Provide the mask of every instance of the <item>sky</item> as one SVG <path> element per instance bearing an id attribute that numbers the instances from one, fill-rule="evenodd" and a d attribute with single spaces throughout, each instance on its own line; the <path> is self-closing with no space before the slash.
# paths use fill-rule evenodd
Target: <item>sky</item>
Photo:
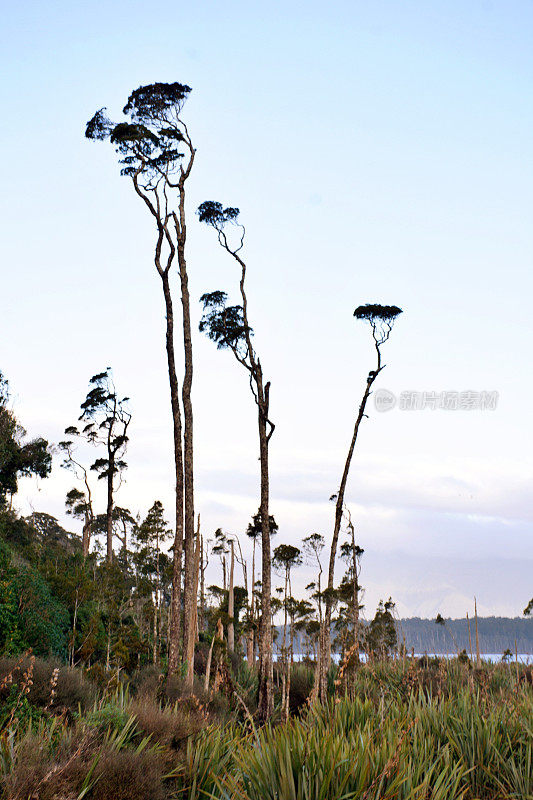
<path id="1" fill-rule="evenodd" d="M 271 506 L 280 529 L 273 543 L 295 543 L 315 531 L 331 539 L 334 509 L 328 498 L 337 490 L 362 389 L 375 360 L 368 328 L 353 318 L 353 308 L 366 301 L 398 305 L 404 310 L 384 350 L 386 366 L 376 386 L 394 393 L 498 392 L 496 409 L 376 409 L 372 398 L 355 454 L 346 496 L 364 553 L 361 576 L 367 618 L 380 600 L 393 596 L 400 616 L 460 616 L 473 611 L 474 595 L 481 615 L 519 615 L 532 594 L 533 569 L 531 303 L 533 288 L 532 5 L 528 2 L 453 1 L 246 2 L 59 2 L 4 4 L 1 36 L 3 189 L 1 199 L 0 369 L 10 381 L 14 410 L 29 434 L 60 442 L 65 427 L 76 421 L 91 375 L 112 365 L 119 393 L 130 396 L 133 415 L 126 480 L 116 500 L 143 516 L 156 498 L 172 509 L 172 446 L 161 286 L 153 267 L 153 231 L 147 214 L 118 168 L 111 146 L 84 140 L 84 124 L 101 106 L 118 119 L 131 90 L 146 83 L 181 81 L 193 89 L 183 113 L 198 152 L 188 191 L 188 260 L 194 329 L 201 315 L 200 294 L 222 288 L 237 301 L 238 275 L 193 212 L 207 198 L 240 208 L 245 226 L 250 314 L 265 374 L 272 381 Z M 255 407 L 242 369 L 196 332 L 194 385 L 196 500 L 206 538 L 218 527 L 241 536 L 260 501 Z M 64 496 L 73 483 L 57 456 L 51 478 L 22 480 L 15 504 L 24 515 L 35 509 L 55 515 L 71 530 L 78 524 L 64 515 Z M 305 564 L 295 574 L 293 588 L 302 595 L 314 572 Z"/>

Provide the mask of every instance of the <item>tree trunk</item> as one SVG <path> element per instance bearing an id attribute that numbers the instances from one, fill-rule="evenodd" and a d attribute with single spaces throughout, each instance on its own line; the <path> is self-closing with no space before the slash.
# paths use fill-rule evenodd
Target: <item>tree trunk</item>
<path id="1" fill-rule="evenodd" d="M 352 601 L 352 616 L 354 643 L 354 652 L 356 663 L 359 663 L 359 604 L 358 600 L 359 594 L 358 578 L 357 559 L 355 540 L 355 530 L 350 518 L 350 523 L 352 551 L 353 590 Z"/>
<path id="2" fill-rule="evenodd" d="M 262 388 L 262 377 L 260 373 L 257 381 L 259 398 L 258 411 L 258 418 L 260 453 L 260 481 L 261 501 L 260 505 L 262 529 L 262 581 L 259 656 L 259 677 L 258 716 L 260 720 L 265 721 L 271 717 L 273 709 L 272 674 L 273 669 L 272 662 L 271 594 L 271 557 L 270 534 L 269 505 L 269 475 L 267 421 L 268 417 L 268 405 L 264 400 Z"/>
<path id="3" fill-rule="evenodd" d="M 196 600 L 198 591 L 198 585 L 200 562 L 200 515 L 198 515 L 198 524 L 194 554 L 193 593 L 195 601 L 192 610 L 192 615 L 190 620 L 189 629 L 192 632 L 187 641 L 186 659 L 187 665 L 187 673 L 185 683 L 185 688 L 190 691 L 193 689 L 194 681 L 194 657 L 196 640 L 197 624 L 197 604 Z"/>
<path id="4" fill-rule="evenodd" d="M 205 578 L 204 545 L 203 535 L 201 536 L 200 543 L 200 594 L 200 600 L 199 623 L 198 627 L 200 632 L 204 630 L 205 622 Z"/>
<path id="5" fill-rule="evenodd" d="M 323 646 L 320 655 L 319 686 L 320 699 L 324 702 L 326 700 L 327 676 L 331 660 L 331 620 L 333 600 L 335 562 L 343 511 L 345 491 L 353 454 L 361 422 L 363 418 L 372 385 L 381 370 L 381 362 L 378 350 L 378 366 L 376 371 L 370 372 L 367 378 L 367 383 L 360 406 L 346 460 L 336 501 L 334 528 L 328 570 L 328 584 L 326 597 L 322 640 Z"/>
<path id="6" fill-rule="evenodd" d="M 173 549 L 173 570 L 169 629 L 168 670 L 169 674 L 174 674 L 178 671 L 180 654 L 181 614 L 181 583 L 183 536 L 183 471 L 182 436 L 182 425 L 179 401 L 179 391 L 176 370 L 174 344 L 174 323 L 172 299 L 169 284 L 168 273 L 162 273 L 162 279 L 166 313 L 166 347 L 172 411 L 174 450 L 175 480 L 175 535 Z"/>
<path id="7" fill-rule="evenodd" d="M 255 622 L 254 601 L 255 575 L 255 558 L 256 540 L 254 536 L 253 541 L 252 566 L 251 586 L 250 605 L 250 629 L 248 633 L 247 644 L 247 663 L 250 668 L 255 666 L 255 653 L 254 626 Z"/>
<path id="8" fill-rule="evenodd" d="M 193 610 L 197 603 L 197 598 L 194 592 L 195 556 L 194 474 L 193 451 L 193 413 L 191 396 L 193 375 L 193 359 L 188 278 L 185 254 L 186 233 L 185 210 L 185 191 L 184 184 L 188 173 L 182 173 L 179 183 L 179 215 L 173 214 L 177 240 L 177 253 L 181 292 L 184 356 L 185 368 L 182 395 L 184 418 L 183 449 L 184 457 L 184 544 L 185 554 L 184 577 L 184 651 L 187 652 L 194 641 L 196 632 L 192 622 Z M 188 170 L 192 166 L 192 156 Z"/>
<path id="9" fill-rule="evenodd" d="M 82 531 L 82 552 L 84 561 L 86 559 L 89 553 L 90 542 L 91 528 L 91 523 L 90 519 L 86 516 L 84 523 Z"/>
<path id="10" fill-rule="evenodd" d="M 114 471 L 114 453 L 108 441 L 108 456 L 109 464 L 107 480 L 107 495 L 106 518 L 106 540 L 107 548 L 106 559 L 109 564 L 112 563 L 113 557 L 113 493 Z M 112 428 L 110 428 L 110 436 Z"/>
<path id="11" fill-rule="evenodd" d="M 234 543 L 231 539 L 230 544 L 231 551 L 230 560 L 229 587 L 228 596 L 228 649 L 230 652 L 234 652 L 235 646 L 235 641 L 234 637 L 235 633 L 234 620 Z"/>
<path id="12" fill-rule="evenodd" d="M 477 603 L 476 597 L 475 600 L 475 629 L 476 651 L 476 665 L 477 669 L 480 669 L 481 665 L 480 649 L 478 627 Z"/>

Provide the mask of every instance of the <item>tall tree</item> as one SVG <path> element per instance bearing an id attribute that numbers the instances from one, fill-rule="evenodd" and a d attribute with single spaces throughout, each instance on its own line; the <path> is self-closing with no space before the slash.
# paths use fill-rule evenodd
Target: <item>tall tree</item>
<path id="1" fill-rule="evenodd" d="M 106 481 L 107 492 L 106 513 L 106 560 L 111 563 L 113 556 L 113 521 L 114 499 L 118 479 L 119 483 L 123 472 L 127 467 L 124 457 L 128 442 L 128 428 L 132 417 L 127 407 L 128 397 L 120 398 L 116 390 L 110 368 L 92 377 L 89 382 L 90 388 L 84 401 L 81 405 L 82 412 L 78 421 L 86 423 L 80 432 L 76 426 L 70 426 L 65 430 L 65 434 L 83 438 L 95 447 L 103 448 L 105 455 L 96 459 L 89 468 L 97 473 L 98 479 Z M 65 441 L 62 445 L 65 450 L 71 443 Z"/>
<path id="2" fill-rule="evenodd" d="M 374 304 L 366 304 L 356 308 L 353 315 L 356 319 L 368 322 L 371 329 L 376 356 L 376 367 L 368 373 L 365 387 L 356 418 L 350 443 L 336 499 L 333 534 L 328 567 L 328 582 L 325 600 L 324 628 L 322 637 L 323 645 L 320 655 L 320 679 L 319 690 L 321 699 L 325 701 L 326 693 L 327 673 L 330 665 L 331 657 L 331 617 L 334 598 L 334 576 L 338 542 L 343 514 L 346 487 L 353 455 L 361 423 L 364 417 L 367 404 L 374 383 L 385 366 L 382 361 L 381 347 L 388 340 L 395 321 L 402 311 L 399 307 Z"/>
<path id="3" fill-rule="evenodd" d="M 15 495 L 18 489 L 18 479 L 25 476 L 36 475 L 43 478 L 47 477 L 51 470 L 52 458 L 48 448 L 48 442 L 42 438 L 38 438 L 25 442 L 26 431 L 18 422 L 13 412 L 9 407 L 10 394 L 8 382 L 0 371 L 0 508 L 4 505 L 7 497 Z"/>
<path id="4" fill-rule="evenodd" d="M 272 677 L 271 579 L 271 556 L 269 515 L 269 443 L 275 427 L 269 417 L 270 391 L 270 381 L 265 381 L 261 362 L 252 344 L 253 331 L 248 320 L 248 302 L 245 287 L 246 265 L 240 254 L 244 245 L 245 228 L 238 223 L 238 208 L 223 208 L 219 202 L 208 201 L 201 204 L 198 210 L 199 219 L 213 228 L 217 233 L 219 244 L 236 262 L 240 269 L 240 280 L 239 284 L 242 304 L 228 306 L 226 292 L 216 291 L 201 296 L 204 310 L 199 329 L 216 343 L 219 349 L 229 349 L 239 363 L 248 373 L 251 391 L 257 407 L 260 463 L 260 499 L 262 558 L 261 615 L 259 645 L 259 682 L 258 717 L 264 720 L 270 718 L 273 710 Z M 226 234 L 226 227 L 229 223 L 239 228 L 237 244 L 232 245 Z"/>
<path id="5" fill-rule="evenodd" d="M 175 512 L 176 524 L 173 551 L 173 574 L 169 654 L 169 673 L 175 673 L 178 669 L 180 653 L 182 588 L 181 581 L 183 546 L 185 546 L 183 652 L 189 651 L 191 637 L 195 636 L 192 624 L 194 605 L 195 559 L 193 438 L 193 413 L 191 397 L 193 374 L 193 361 L 186 249 L 186 184 L 194 163 L 195 149 L 181 114 L 191 89 L 188 85 L 173 83 L 156 83 L 140 87 L 131 93 L 123 110 L 128 120 L 117 124 L 111 121 L 100 108 L 87 124 L 86 137 L 95 140 L 108 140 L 115 145 L 123 166 L 121 172 L 132 180 L 135 192 L 144 203 L 155 224 L 154 264 L 162 283 L 166 318 L 165 342 L 169 379 L 173 429 L 176 495 Z M 170 280 L 171 269 L 176 258 L 180 280 L 185 368 L 182 387 L 183 423 L 181 411 L 174 344 L 174 314 Z"/>

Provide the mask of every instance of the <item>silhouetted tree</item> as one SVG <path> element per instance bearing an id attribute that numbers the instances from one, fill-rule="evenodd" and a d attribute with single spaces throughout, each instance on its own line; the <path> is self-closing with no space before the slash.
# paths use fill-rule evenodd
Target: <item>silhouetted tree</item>
<path id="1" fill-rule="evenodd" d="M 201 204 L 198 210 L 199 220 L 209 225 L 217 232 L 219 244 L 239 265 L 241 277 L 239 282 L 242 305 L 228 306 L 226 292 L 216 291 L 201 296 L 204 311 L 199 328 L 221 349 L 229 349 L 237 361 L 248 372 L 251 389 L 258 412 L 259 447 L 260 457 L 260 501 L 262 552 L 262 584 L 259 653 L 259 688 L 258 717 L 264 721 L 271 716 L 273 709 L 272 680 L 271 584 L 271 559 L 269 515 L 269 443 L 275 427 L 269 417 L 270 381 L 265 382 L 261 362 L 252 345 L 253 332 L 248 320 L 248 302 L 245 289 L 246 265 L 240 254 L 244 244 L 245 228 L 237 222 L 239 211 L 235 208 L 223 208 L 219 202 L 208 201 Z M 239 227 L 238 243 L 232 246 L 226 234 L 227 223 Z"/>
<path id="2" fill-rule="evenodd" d="M 321 654 L 320 683 L 319 687 L 321 699 L 325 701 L 326 693 L 326 680 L 331 658 L 331 616 L 333 601 L 335 564 L 337 552 L 338 541 L 343 513 L 345 492 L 353 454 L 361 423 L 364 417 L 367 404 L 373 384 L 385 366 L 382 361 L 381 347 L 388 340 L 395 321 L 402 311 L 398 306 L 385 306 L 377 304 L 366 304 L 355 309 L 354 314 L 355 318 L 369 323 L 376 353 L 376 367 L 368 373 L 365 388 L 356 419 L 344 467 L 338 492 L 335 496 L 336 500 L 334 526 L 330 554 L 328 572 L 328 583 L 325 604 L 323 646 Z"/>
<path id="3" fill-rule="evenodd" d="M 166 317 L 166 349 L 172 410 L 176 491 L 176 526 L 173 550 L 174 561 L 169 652 L 169 673 L 175 673 L 179 665 L 182 551 L 185 545 L 183 652 L 189 650 L 196 631 L 192 629 L 193 612 L 197 598 L 193 596 L 195 565 L 193 438 L 193 414 L 191 397 L 193 364 L 188 277 L 185 252 L 186 240 L 186 182 L 193 167 L 195 152 L 187 127 L 180 114 L 191 90 L 188 85 L 173 83 L 156 83 L 140 87 L 131 93 L 123 110 L 128 120 L 117 124 L 111 121 L 100 108 L 87 124 L 86 137 L 96 140 L 110 140 L 121 157 L 122 174 L 130 177 L 135 191 L 144 203 L 152 218 L 156 229 L 154 264 L 162 282 Z M 174 315 L 170 279 L 170 272 L 176 256 L 180 278 L 185 369 L 182 388 L 183 426 L 181 412 L 174 346 Z"/>
<path id="4" fill-rule="evenodd" d="M 65 434 L 82 438 L 94 446 L 105 449 L 105 456 L 97 458 L 89 468 L 97 473 L 98 479 L 106 481 L 107 489 L 106 522 L 106 558 L 109 563 L 113 558 L 113 511 L 117 477 L 120 483 L 122 473 L 127 467 L 124 457 L 128 442 L 127 432 L 131 419 L 131 415 L 127 408 L 128 397 L 120 398 L 117 394 L 110 368 L 92 377 L 89 382 L 91 386 L 85 400 L 81 405 L 82 412 L 78 421 L 86 423 L 80 431 L 75 425 L 65 429 Z M 62 448 L 66 453 L 71 447 L 71 441 L 62 442 Z"/>

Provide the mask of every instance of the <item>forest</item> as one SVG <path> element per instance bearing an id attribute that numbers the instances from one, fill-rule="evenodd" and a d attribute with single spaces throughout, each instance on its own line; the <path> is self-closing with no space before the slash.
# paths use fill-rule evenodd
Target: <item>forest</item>
<path id="1" fill-rule="evenodd" d="M 85 138 L 115 151 L 119 172 L 142 208 L 153 237 L 153 258 L 144 278 L 157 284 L 161 297 L 160 341 L 168 377 L 168 412 L 172 423 L 173 505 L 167 509 L 156 496 L 147 509 L 121 507 L 118 492 L 127 475 L 133 406 L 108 365 L 91 377 L 58 443 L 28 436 L 16 411 L 9 375 L 0 374 L 0 772 L 2 796 L 10 800 L 55 799 L 266 798 L 289 800 L 517 798 L 533 798 L 532 738 L 533 682 L 531 667 L 517 656 L 531 650 L 533 600 L 523 597 L 524 619 L 509 621 L 478 619 L 477 610 L 465 620 L 400 620 L 393 598 L 385 594 L 375 610 L 363 606 L 364 555 L 347 491 L 362 429 L 368 425 L 375 383 L 386 368 L 384 354 L 404 311 L 398 305 L 354 301 L 353 323 L 371 346 L 372 359 L 353 406 L 335 493 L 330 497 L 331 527 L 326 534 L 306 530 L 299 541 L 284 541 L 271 503 L 271 440 L 279 435 L 270 405 L 276 387 L 260 354 L 260 342 L 269 332 L 257 329 L 254 314 L 261 300 L 250 291 L 245 227 L 240 209 L 207 199 L 192 213 L 186 201 L 198 154 L 186 119 L 190 86 L 177 82 L 145 84 L 132 91 L 117 122 L 101 107 L 86 123 Z M 241 533 L 227 533 L 223 518 L 215 531 L 205 531 L 195 492 L 194 346 L 201 334 L 237 368 L 256 419 L 257 508 Z M 228 262 L 228 283 L 202 294 L 199 332 L 192 329 L 187 228 L 198 223 Z M 55 517 L 38 509 L 24 516 L 16 509 L 19 481 L 32 476 L 45 484 L 54 460 L 69 476 L 71 486 L 64 499 L 69 530 Z M 314 571 L 304 595 L 292 590 L 296 575 L 303 562 Z M 486 651 L 500 654 L 497 664 L 483 660 Z M 229 303 L 229 291 L 238 294 L 238 304 Z"/>

